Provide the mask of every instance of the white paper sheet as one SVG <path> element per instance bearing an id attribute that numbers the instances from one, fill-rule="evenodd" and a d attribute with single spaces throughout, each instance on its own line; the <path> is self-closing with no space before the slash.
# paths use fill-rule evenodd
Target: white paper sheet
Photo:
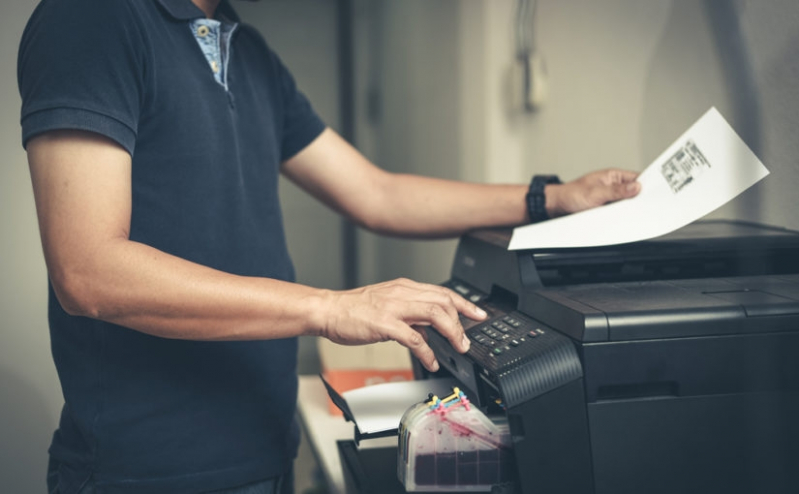
<path id="1" fill-rule="evenodd" d="M 447 396 L 452 393 L 452 388 L 459 384 L 452 378 L 438 378 L 434 379 L 386 383 L 368 386 L 344 392 L 342 396 L 345 400 L 361 433 L 365 434 L 376 433 L 397 429 L 403 414 L 412 406 L 427 399 L 427 394 L 432 393 L 441 397 Z"/>
<path id="2" fill-rule="evenodd" d="M 587 247 L 610 245 L 645 240 L 666 234 L 703 217 L 726 203 L 770 173 L 715 108 L 711 108 L 640 174 L 641 192 L 634 198 L 544 222 L 515 229 L 509 246 L 509 250 Z"/>

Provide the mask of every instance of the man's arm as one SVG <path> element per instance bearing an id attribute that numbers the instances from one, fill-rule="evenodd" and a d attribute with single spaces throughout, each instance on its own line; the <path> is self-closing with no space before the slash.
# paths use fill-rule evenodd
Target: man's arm
<path id="1" fill-rule="evenodd" d="M 70 314 L 95 318 L 161 337 L 200 340 L 237 340 L 281 338 L 302 335 L 321 335 L 339 343 L 358 344 L 394 340 L 410 349 L 428 369 L 437 369 L 433 354 L 416 327 L 432 325 L 463 352 L 469 347 L 458 319 L 458 312 L 479 320 L 485 315 L 472 304 L 442 287 L 400 280 L 348 291 L 319 290 L 302 285 L 263 278 L 237 276 L 192 263 L 129 239 L 131 211 L 131 157 L 113 141 L 95 134 L 81 131 L 51 131 L 28 142 L 28 155 L 45 257 L 54 290 L 62 306 Z"/>
<path id="2" fill-rule="evenodd" d="M 303 150 L 284 164 L 282 170 L 290 179 L 331 207 L 372 231 L 401 236 L 424 237 L 444 237 L 455 236 L 472 229 L 481 227 L 521 225 L 529 221 L 525 198 L 528 189 L 527 185 L 494 185 L 460 182 L 413 175 L 393 174 L 376 167 L 332 130 L 328 129 L 324 133 Z M 546 186 L 546 208 L 551 218 L 595 207 L 610 202 L 635 196 L 640 189 L 636 173 L 622 170 L 601 170 L 564 184 Z"/>

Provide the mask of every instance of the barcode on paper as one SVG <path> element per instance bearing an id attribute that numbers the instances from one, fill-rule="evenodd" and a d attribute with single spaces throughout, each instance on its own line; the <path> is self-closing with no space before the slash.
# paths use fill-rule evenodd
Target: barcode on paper
<path id="1" fill-rule="evenodd" d="M 661 173 L 675 194 L 677 193 L 699 176 L 707 169 L 711 167 L 708 161 L 692 140 L 688 140 L 661 168 Z"/>

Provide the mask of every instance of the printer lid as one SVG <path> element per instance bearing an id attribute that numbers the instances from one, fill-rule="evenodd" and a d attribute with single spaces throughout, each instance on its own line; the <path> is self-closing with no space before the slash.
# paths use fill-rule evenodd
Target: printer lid
<path id="1" fill-rule="evenodd" d="M 529 287 L 636 281 L 643 281 L 773 274 L 799 273 L 799 232 L 760 224 L 728 220 L 711 220 L 694 222 L 667 235 L 644 241 L 601 247 L 537 250 L 521 251 L 519 255 L 520 274 L 524 285 Z"/>
<path id="2" fill-rule="evenodd" d="M 522 299 L 523 311 L 531 316 L 578 341 L 585 342 L 618 341 L 791 331 L 799 330 L 799 274 L 744 277 L 716 278 L 578 285 L 544 288 L 528 293 Z"/>
<path id="3" fill-rule="evenodd" d="M 665 236 L 645 241 L 605 247 L 523 251 L 519 260 L 520 274 L 526 289 L 518 304 L 522 311 L 579 341 L 618 341 L 654 338 L 669 338 L 789 330 L 799 327 L 799 232 L 753 223 L 725 220 L 696 222 Z"/>

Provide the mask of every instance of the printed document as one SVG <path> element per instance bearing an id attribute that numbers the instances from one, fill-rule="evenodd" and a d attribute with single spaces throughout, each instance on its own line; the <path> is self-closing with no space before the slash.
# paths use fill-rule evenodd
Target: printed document
<path id="1" fill-rule="evenodd" d="M 703 217 L 720 207 L 769 174 L 766 168 L 714 107 L 705 114 L 638 176 L 642 191 L 636 197 L 578 213 L 515 229 L 509 246 L 509 250 L 591 247 L 640 241 L 664 235 Z"/>

